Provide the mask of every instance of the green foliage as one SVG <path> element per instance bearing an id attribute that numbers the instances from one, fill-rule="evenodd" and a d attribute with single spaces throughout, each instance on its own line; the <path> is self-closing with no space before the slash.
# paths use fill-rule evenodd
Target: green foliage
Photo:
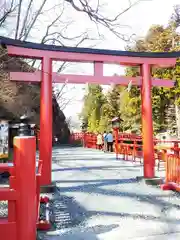
<path id="1" fill-rule="evenodd" d="M 130 130 L 134 132 L 140 132 L 141 126 L 141 103 L 140 88 L 136 87 L 132 87 L 130 92 L 126 91 L 125 87 L 119 86 L 114 86 L 107 94 L 103 94 L 102 89 L 99 85 L 89 85 L 88 89 L 88 93 L 85 97 L 84 102 L 84 107 L 82 113 L 83 118 L 87 125 L 89 131 L 95 132 L 96 131 L 101 131 L 108 130 L 111 126 L 111 119 L 116 116 L 120 117 L 122 119 L 121 128 L 123 131 Z M 170 128 L 174 128 L 175 122 L 175 113 L 174 109 L 176 104 L 180 107 L 180 60 L 178 58 L 176 68 L 152 68 L 152 76 L 156 78 L 172 79 L 176 81 L 175 87 L 171 89 L 160 87 L 159 88 L 155 87 L 152 88 L 152 105 L 154 128 L 155 133 Z M 180 51 L 180 34 L 176 31 L 180 24 L 180 14 L 177 10 L 180 6 L 176 6 L 174 14 L 166 27 L 159 25 L 152 26 L 147 33 L 144 39 L 138 39 L 134 45 L 128 46 L 125 48 L 130 51 L 160 52 Z M 130 76 L 135 77 L 141 75 L 139 67 L 128 67 L 125 72 L 126 76 Z"/>
<path id="2" fill-rule="evenodd" d="M 84 106 L 81 115 L 81 117 L 83 121 L 86 125 L 87 130 L 91 132 L 95 132 L 98 131 L 101 114 L 102 109 L 101 109 L 106 100 L 104 95 L 102 91 L 103 91 L 102 87 L 99 85 L 93 85 L 89 84 L 88 87 L 88 93 L 85 95 L 84 100 Z"/>
<path id="3" fill-rule="evenodd" d="M 171 79 L 176 80 L 175 87 L 171 89 L 167 88 L 162 88 L 152 87 L 152 104 L 154 127 L 154 131 L 156 132 L 174 127 L 175 121 L 174 111 L 172 111 L 172 105 L 176 104 L 180 105 L 179 95 L 180 87 L 180 66 L 177 64 L 175 68 L 165 68 L 167 69 L 159 68 L 152 68 L 152 76 L 156 78 Z M 145 38 L 137 41 L 134 46 L 128 46 L 127 49 L 133 51 L 161 52 L 167 51 L 180 51 L 180 34 L 175 30 L 178 26 L 174 21 L 170 21 L 168 26 L 164 27 L 159 25 L 152 26 L 149 30 Z M 139 69 L 135 68 L 128 68 L 126 71 L 126 75 L 131 76 L 139 76 Z M 140 107 L 139 95 L 135 96 L 136 100 L 138 110 Z M 170 124 L 173 126 L 169 126 L 169 122 L 174 122 L 174 124 Z M 135 115 L 132 114 L 132 118 L 135 118 Z M 177 63 L 180 61 L 178 59 Z M 139 114 L 139 111 L 136 113 Z"/>

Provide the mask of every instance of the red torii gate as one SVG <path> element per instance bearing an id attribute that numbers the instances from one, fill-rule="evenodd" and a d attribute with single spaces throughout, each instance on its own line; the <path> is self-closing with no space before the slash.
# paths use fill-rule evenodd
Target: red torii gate
<path id="1" fill-rule="evenodd" d="M 174 83 L 173 81 L 158 79 L 151 79 L 151 67 L 154 66 L 165 67 L 174 66 L 176 63 L 176 58 L 180 55 L 179 52 L 163 53 L 132 52 L 124 51 L 105 50 L 84 48 L 64 47 L 26 42 L 0 37 L 0 45 L 7 47 L 7 51 L 10 56 L 17 56 L 27 58 L 40 59 L 42 64 L 42 70 L 34 73 L 25 73 L 23 72 L 10 74 L 11 80 L 27 81 L 34 82 L 41 82 L 40 118 L 40 158 L 43 162 L 41 185 L 51 185 L 51 169 L 52 147 L 52 82 L 63 82 L 67 79 L 69 83 L 91 83 L 108 84 L 113 83 L 117 84 L 128 85 L 130 79 L 134 85 L 141 85 L 142 113 L 142 133 L 143 143 L 144 165 L 144 178 L 154 178 L 154 169 L 155 161 L 154 156 L 153 133 L 152 111 L 151 92 L 151 86 L 158 86 L 173 87 Z M 93 76 L 57 74 L 52 72 L 52 60 L 68 61 L 71 62 L 89 62 L 94 63 L 94 74 Z M 140 66 L 141 76 L 136 78 L 130 78 L 123 76 L 115 76 L 109 77 L 103 76 L 103 63 L 114 63 L 122 65 L 135 66 Z"/>

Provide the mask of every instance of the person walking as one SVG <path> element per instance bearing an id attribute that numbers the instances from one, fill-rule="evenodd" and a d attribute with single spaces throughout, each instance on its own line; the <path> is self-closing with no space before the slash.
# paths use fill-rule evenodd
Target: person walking
<path id="1" fill-rule="evenodd" d="M 96 146 L 97 144 L 97 149 L 101 150 L 102 149 L 103 141 L 101 133 L 98 133 L 97 138 Z"/>
<path id="2" fill-rule="evenodd" d="M 113 135 L 111 131 L 107 134 L 106 139 L 107 137 L 107 151 L 109 152 L 113 152 Z"/>
<path id="3" fill-rule="evenodd" d="M 107 150 L 107 132 L 105 130 L 103 135 L 104 147 L 104 152 L 108 151 Z"/>

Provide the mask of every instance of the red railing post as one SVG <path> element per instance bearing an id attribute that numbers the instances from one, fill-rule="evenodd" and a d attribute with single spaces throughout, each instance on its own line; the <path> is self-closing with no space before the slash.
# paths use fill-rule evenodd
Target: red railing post
<path id="1" fill-rule="evenodd" d="M 177 155 L 170 154 L 172 155 L 168 155 L 166 159 L 166 173 L 165 184 L 164 184 L 161 186 L 163 190 L 171 190 L 175 191 L 180 192 L 180 159 Z"/>
<path id="2" fill-rule="evenodd" d="M 178 142 L 174 142 L 174 154 L 177 156 L 179 156 L 179 146 Z"/>
<path id="3" fill-rule="evenodd" d="M 36 141 L 35 137 L 31 136 L 24 136 L 20 137 L 14 137 L 14 160 L 16 175 L 16 185 L 19 196 L 16 207 L 17 207 L 17 230 L 18 240 L 35 240 L 36 238 L 36 209 Z"/>

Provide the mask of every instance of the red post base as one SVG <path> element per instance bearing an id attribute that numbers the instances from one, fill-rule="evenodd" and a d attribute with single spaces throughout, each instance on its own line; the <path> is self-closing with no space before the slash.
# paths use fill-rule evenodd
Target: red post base
<path id="1" fill-rule="evenodd" d="M 37 223 L 37 229 L 39 230 L 46 231 L 51 229 L 51 225 L 50 221 L 46 219 L 47 220 L 39 220 Z M 45 196 L 46 197 L 41 197 L 40 200 L 40 204 L 45 204 L 47 208 L 47 203 L 48 205 L 50 200 L 49 198 Z"/>
<path id="2" fill-rule="evenodd" d="M 42 221 L 38 222 L 36 226 L 38 230 L 45 231 L 47 231 L 51 229 L 51 225 L 50 222 L 46 221 Z"/>
<path id="3" fill-rule="evenodd" d="M 175 183 L 168 183 L 161 185 L 161 189 L 165 191 L 169 190 L 173 191 L 180 192 L 180 185 L 179 185 Z"/>

